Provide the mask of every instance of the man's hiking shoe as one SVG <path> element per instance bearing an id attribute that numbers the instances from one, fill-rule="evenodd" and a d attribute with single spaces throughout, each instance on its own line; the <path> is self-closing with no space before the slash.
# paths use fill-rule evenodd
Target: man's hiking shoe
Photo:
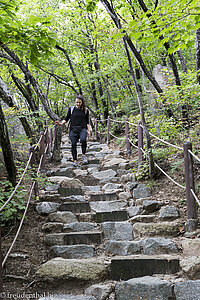
<path id="1" fill-rule="evenodd" d="M 78 162 L 76 161 L 72 163 L 74 164 L 73 165 L 74 167 L 78 167 Z"/>
<path id="2" fill-rule="evenodd" d="M 86 156 L 82 156 L 82 162 L 83 164 L 87 164 L 88 162 L 88 161 Z"/>

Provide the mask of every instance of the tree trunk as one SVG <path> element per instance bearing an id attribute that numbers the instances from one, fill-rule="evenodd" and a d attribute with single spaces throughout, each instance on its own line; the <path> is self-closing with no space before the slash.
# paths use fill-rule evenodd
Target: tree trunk
<path id="1" fill-rule="evenodd" d="M 9 107 L 13 107 L 16 110 L 18 110 L 18 108 L 8 87 L 4 82 L 0 76 L 0 97 Z M 36 142 L 35 134 L 33 134 L 32 130 L 30 125 L 25 117 L 20 117 L 19 115 L 19 120 L 20 120 L 26 134 L 28 138 L 30 138 L 33 144 L 37 143 Z"/>
<path id="2" fill-rule="evenodd" d="M 54 141 L 52 153 L 51 160 L 57 162 L 61 161 L 60 147 L 61 143 L 62 135 L 62 127 L 58 125 L 55 126 L 54 136 L 55 134 L 54 139 Z"/>
<path id="3" fill-rule="evenodd" d="M 199 28 L 196 33 L 196 62 L 197 76 L 197 80 L 200 85 L 200 28 Z"/>
<path id="4" fill-rule="evenodd" d="M 126 39 L 123 39 L 124 45 L 125 50 L 128 62 L 130 73 L 134 84 L 137 97 L 138 103 L 139 106 L 141 119 L 143 127 L 146 140 L 148 156 L 149 164 L 149 177 L 152 178 L 155 176 L 155 167 L 152 153 L 151 142 L 150 136 L 147 128 L 146 123 L 144 111 L 142 98 L 138 84 L 135 76 L 134 71 L 131 60 L 131 57 L 126 43 Z"/>
<path id="5" fill-rule="evenodd" d="M 180 49 L 177 51 L 177 52 L 179 60 L 180 60 L 181 66 L 184 73 L 188 73 L 188 71 L 185 59 L 184 58 Z"/>
<path id="6" fill-rule="evenodd" d="M 7 176 L 8 179 L 12 184 L 14 187 L 16 184 L 16 166 L 15 166 L 13 154 L 10 141 L 7 127 L 1 104 L 1 100 L 0 103 L 0 146 L 1 144 L 4 159 L 5 165 L 7 172 L 8 175 Z"/>
<path id="7" fill-rule="evenodd" d="M 41 102 L 48 116 L 54 121 L 59 119 L 59 118 L 50 108 L 46 100 L 46 98 L 41 89 L 37 81 L 29 70 L 28 68 L 12 50 L 10 50 L 0 39 L 0 46 L 12 59 L 15 63 L 22 71 L 27 78 L 27 79 L 31 84 L 34 90 Z"/>

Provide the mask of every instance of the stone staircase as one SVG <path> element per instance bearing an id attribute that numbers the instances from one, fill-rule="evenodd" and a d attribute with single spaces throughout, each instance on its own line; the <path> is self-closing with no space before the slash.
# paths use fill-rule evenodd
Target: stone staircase
<path id="1" fill-rule="evenodd" d="M 200 299 L 200 258 L 198 258 L 200 246 L 199 239 L 183 233 L 184 224 L 177 208 L 164 201 L 152 200 L 150 191 L 146 186 L 135 181 L 135 175 L 131 172 L 132 164 L 120 151 L 115 151 L 107 147 L 107 145 L 94 142 L 89 143 L 87 152 L 88 164 L 74 168 L 71 160 L 70 145 L 65 136 L 63 140 L 62 153 L 63 157 L 60 166 L 47 172 L 50 182 L 41 193 L 40 201 L 36 206 L 37 213 L 47 220 L 41 229 L 45 235 L 44 241 L 49 255 L 49 260 L 40 266 L 36 273 L 37 285 L 51 286 L 51 290 L 55 287 L 62 286 L 65 292 L 65 286 L 74 282 L 84 293 L 77 295 L 74 291 L 50 296 L 41 297 L 40 300 L 95 300 L 177 299 Z"/>

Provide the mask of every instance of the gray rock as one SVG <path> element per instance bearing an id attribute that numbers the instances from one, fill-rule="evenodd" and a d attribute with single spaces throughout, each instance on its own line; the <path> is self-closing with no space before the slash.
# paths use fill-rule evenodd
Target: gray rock
<path id="1" fill-rule="evenodd" d="M 181 240 L 182 247 L 183 251 L 184 254 L 190 256 L 199 256 L 200 250 L 200 240 L 199 238 L 191 239 L 185 238 Z"/>
<path id="2" fill-rule="evenodd" d="M 89 194 L 93 193 L 97 193 L 100 192 L 100 187 L 98 186 L 83 186 L 82 189 L 85 193 Z"/>
<path id="3" fill-rule="evenodd" d="M 138 300 L 142 299 L 155 300 L 168 300 L 171 296 L 172 298 L 172 290 L 171 283 L 168 281 L 153 277 L 149 276 L 145 276 L 145 277 L 134 278 L 117 284 L 115 289 L 116 295 L 116 299 L 119 300 Z"/>
<path id="4" fill-rule="evenodd" d="M 70 202 L 87 202 L 87 200 L 83 197 L 85 196 L 79 195 L 73 195 L 66 197 L 62 198 L 63 201 Z"/>
<path id="5" fill-rule="evenodd" d="M 113 183 L 109 182 L 111 183 L 106 183 L 102 188 L 103 191 L 106 192 L 113 192 L 114 191 L 122 188 L 122 185 L 120 184 Z"/>
<path id="6" fill-rule="evenodd" d="M 163 203 L 158 201 L 152 200 L 144 200 L 143 203 L 143 208 L 145 211 L 150 213 L 153 212 L 157 211 Z"/>
<path id="7" fill-rule="evenodd" d="M 48 184 L 44 186 L 44 189 L 47 191 L 54 191 L 58 190 L 59 186 L 60 185 L 54 184 Z"/>
<path id="8" fill-rule="evenodd" d="M 62 233 L 53 233 L 45 235 L 44 240 L 45 245 L 49 246 L 58 245 L 63 245 L 64 243 L 64 235 L 66 234 Z"/>
<path id="9" fill-rule="evenodd" d="M 178 224 L 170 222 L 164 222 L 160 223 L 135 223 L 133 226 L 133 231 L 136 235 L 143 236 L 177 236 L 179 232 L 179 230 L 180 224 Z"/>
<path id="10" fill-rule="evenodd" d="M 110 159 L 112 160 L 109 160 L 106 159 L 108 157 L 105 157 L 105 160 L 106 160 L 108 161 L 105 161 L 104 165 L 105 168 L 113 168 L 111 167 L 116 166 L 120 164 L 121 163 L 127 163 L 127 160 L 126 160 L 122 158 L 115 158 L 117 157 Z"/>
<path id="11" fill-rule="evenodd" d="M 64 282 L 71 281 L 94 281 L 101 280 L 107 276 L 107 268 L 102 260 L 96 258 L 82 259 L 66 259 L 57 257 L 41 265 L 37 271 L 36 276 L 39 281 L 54 282 L 54 284 L 59 281 L 66 281 Z"/>
<path id="12" fill-rule="evenodd" d="M 47 215 L 51 213 L 56 212 L 58 208 L 60 205 L 59 203 L 51 202 L 40 202 L 42 203 L 38 203 L 36 207 L 36 212 L 37 210 L 38 214 L 43 215 Z"/>
<path id="13" fill-rule="evenodd" d="M 84 185 L 79 179 L 64 177 L 63 181 L 61 181 L 60 186 L 60 187 L 65 188 L 80 188 L 84 186 Z"/>
<path id="14" fill-rule="evenodd" d="M 199 300 L 200 298 L 200 280 L 194 280 L 196 281 L 189 280 L 188 281 L 180 282 L 176 282 L 174 285 L 174 291 L 176 299 L 177 300 Z"/>
<path id="15" fill-rule="evenodd" d="M 42 231 L 47 232 L 45 233 L 49 233 L 62 232 L 63 230 L 63 223 L 53 222 L 47 222 L 49 223 L 45 223 L 42 227 Z"/>
<path id="16" fill-rule="evenodd" d="M 111 179 L 116 176 L 117 173 L 113 170 L 111 169 L 106 170 L 97 172 L 95 172 L 93 173 L 93 177 L 96 179 L 98 179 L 102 182 L 107 182 Z"/>
<path id="17" fill-rule="evenodd" d="M 138 183 L 136 182 L 128 182 L 124 185 L 126 186 L 124 187 L 126 192 L 128 192 L 132 193 L 133 192 L 133 188 L 134 190 L 138 185 Z"/>
<path id="18" fill-rule="evenodd" d="M 65 167 L 57 169 L 54 173 L 54 176 L 63 176 L 71 178 L 75 175 L 74 174 L 72 168 L 73 168 L 72 165 L 69 169 L 69 167 L 67 168 Z"/>
<path id="19" fill-rule="evenodd" d="M 112 292 L 113 288 L 111 284 L 96 284 L 89 287 L 85 290 L 85 294 L 95 296 L 96 299 L 99 300 L 106 300 Z"/>
<path id="20" fill-rule="evenodd" d="M 133 173 L 127 173 L 129 174 L 125 174 L 121 176 L 120 181 L 124 183 L 131 182 L 135 182 L 135 174 Z"/>
<path id="21" fill-rule="evenodd" d="M 123 255 L 123 256 L 127 255 L 131 255 L 136 254 L 141 252 L 140 242 L 138 241 L 115 241 L 109 240 L 111 241 L 107 241 L 105 245 L 105 251 L 107 254 L 116 255 Z"/>
<path id="22" fill-rule="evenodd" d="M 200 257 L 193 256 L 191 257 L 187 257 L 183 259 L 180 261 L 180 265 L 183 271 L 189 279 L 196 280 L 196 279 L 200 279 Z"/>
<path id="23" fill-rule="evenodd" d="M 118 195 L 120 200 L 127 200 L 131 198 L 132 196 L 130 192 L 120 192 L 122 193 L 118 193 L 120 194 Z"/>
<path id="24" fill-rule="evenodd" d="M 153 222 L 156 217 L 156 215 L 152 215 L 153 214 L 149 215 L 137 215 L 129 219 L 129 222 L 133 224 L 137 222 L 142 222 L 149 223 Z"/>
<path id="25" fill-rule="evenodd" d="M 77 296 L 71 295 L 54 295 L 52 296 L 39 298 L 38 300 L 97 300 L 96 298 L 92 296 L 76 295 Z"/>
<path id="26" fill-rule="evenodd" d="M 151 193 L 150 189 L 143 184 L 138 184 L 136 188 L 134 189 L 133 190 L 133 197 L 136 199 L 148 197 L 152 194 Z"/>
<path id="27" fill-rule="evenodd" d="M 116 201 L 98 201 L 90 202 L 90 206 L 92 211 L 99 212 L 108 212 L 121 210 L 126 207 L 127 203 L 124 201 L 114 200 Z"/>
<path id="28" fill-rule="evenodd" d="M 95 250 L 93 246 L 89 245 L 84 245 L 81 244 L 77 245 L 65 245 L 63 246 L 55 245 L 50 248 L 50 253 L 55 257 L 60 257 L 70 259 L 71 259 L 90 258 L 95 256 Z"/>
<path id="29" fill-rule="evenodd" d="M 129 217 L 133 217 L 137 215 L 140 215 L 143 211 L 143 210 L 142 206 L 130 206 L 132 207 L 128 207 L 127 210 Z"/>
<path id="30" fill-rule="evenodd" d="M 84 222 L 74 222 L 76 223 L 72 223 L 64 224 L 63 229 L 64 232 L 74 232 L 89 231 L 94 230 L 95 226 L 94 227 L 94 223 Z"/>
<path id="31" fill-rule="evenodd" d="M 119 168 L 126 170 L 128 170 L 132 168 L 133 168 L 133 163 L 127 162 L 122 162 L 119 164 Z"/>
<path id="32" fill-rule="evenodd" d="M 178 209 L 174 206 L 165 206 L 161 208 L 159 216 L 159 219 L 166 220 L 173 220 L 178 218 L 179 217 L 179 213 Z"/>
<path id="33" fill-rule="evenodd" d="M 133 233 L 132 226 L 130 223 L 126 222 L 105 222 L 101 224 L 103 232 L 104 238 L 112 240 L 133 240 Z"/>
<path id="34" fill-rule="evenodd" d="M 160 238 L 147 238 L 142 241 L 141 244 L 143 248 L 143 253 L 147 255 L 162 254 L 166 254 L 178 252 L 178 249 L 174 242 L 170 239 Z"/>
<path id="35" fill-rule="evenodd" d="M 58 212 L 49 214 L 49 216 L 48 217 L 50 222 L 56 222 L 69 223 L 78 222 L 77 218 L 76 217 L 72 212 L 68 211 L 60 212 L 60 211 Z"/>

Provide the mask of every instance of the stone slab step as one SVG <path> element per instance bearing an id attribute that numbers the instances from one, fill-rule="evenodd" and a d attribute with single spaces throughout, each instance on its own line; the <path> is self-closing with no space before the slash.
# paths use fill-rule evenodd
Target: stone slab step
<path id="1" fill-rule="evenodd" d="M 112 280 L 127 280 L 133 278 L 145 276 L 151 276 L 154 274 L 174 274 L 180 271 L 179 257 L 171 256 L 167 255 L 159 256 L 152 256 L 138 255 L 138 256 L 120 257 L 116 257 L 111 260 L 111 276 Z"/>
<path id="2" fill-rule="evenodd" d="M 91 194 L 89 198 L 90 201 L 106 201 L 117 200 L 118 198 L 118 197 L 117 193 L 113 192 L 115 193 L 105 193 Z"/>
<path id="3" fill-rule="evenodd" d="M 71 246 L 66 245 L 62 246 L 58 245 L 52 246 L 50 249 L 50 255 L 53 257 L 61 257 L 69 259 L 89 258 L 95 256 L 95 250 L 93 246 L 89 245 L 85 245 L 79 244 L 81 245 L 69 245 Z"/>
<path id="4" fill-rule="evenodd" d="M 80 180 L 85 186 L 97 186 L 101 183 L 100 182 L 99 180 L 94 178 L 94 177 L 90 175 L 85 175 L 87 176 L 77 176 L 76 178 Z"/>
<path id="5" fill-rule="evenodd" d="M 89 212 L 91 211 L 90 207 L 89 202 L 74 202 L 76 203 L 70 202 L 66 202 L 62 204 L 61 204 L 59 208 L 60 211 L 70 211 L 74 213 L 82 213 Z"/>
<path id="6" fill-rule="evenodd" d="M 59 187 L 58 192 L 60 195 L 61 196 L 65 197 L 73 195 L 83 195 L 83 192 L 81 188 L 71 188 Z"/>
<path id="7" fill-rule="evenodd" d="M 72 233 L 68 233 L 64 235 L 64 244 L 67 245 L 85 244 L 91 245 L 94 244 L 101 244 L 102 240 L 102 233 L 100 232 L 76 232 Z"/>
<path id="8" fill-rule="evenodd" d="M 120 211 L 103 212 L 96 212 L 95 217 L 95 221 L 96 223 L 100 223 L 110 221 L 114 221 L 112 222 L 119 221 L 125 221 L 129 218 L 128 217 L 127 211 L 119 210 Z"/>

